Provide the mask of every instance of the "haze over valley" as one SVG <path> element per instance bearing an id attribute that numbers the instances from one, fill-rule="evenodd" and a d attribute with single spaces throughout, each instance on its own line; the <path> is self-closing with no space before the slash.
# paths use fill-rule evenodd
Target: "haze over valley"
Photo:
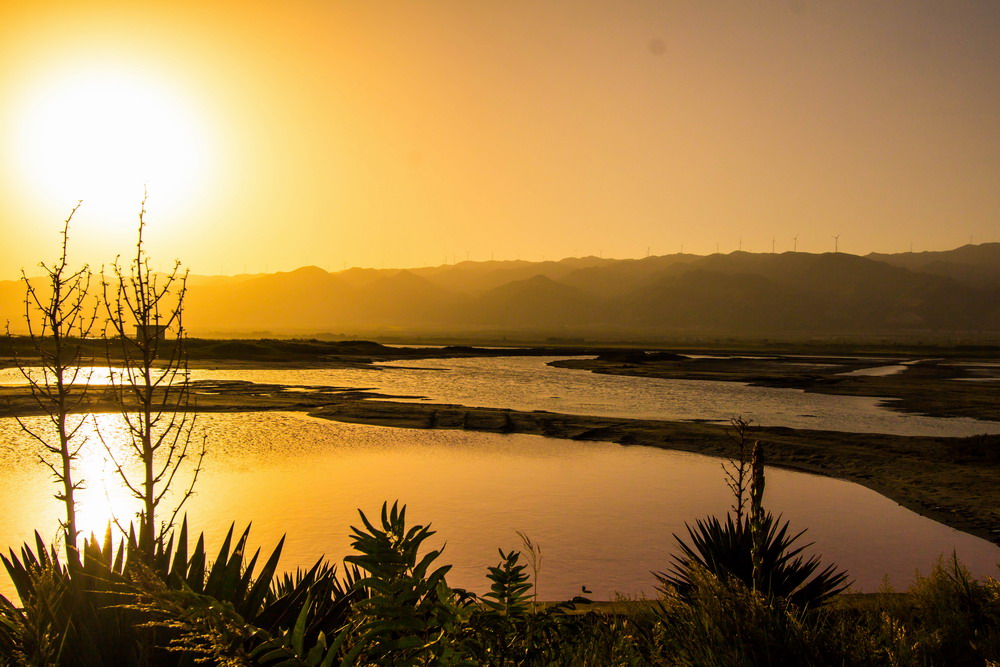
<path id="1" fill-rule="evenodd" d="M 522 333 L 617 338 L 679 335 L 788 335 L 956 333 L 995 339 L 1000 329 L 1000 243 L 963 246 L 952 251 L 859 256 L 843 253 L 716 254 L 707 256 L 680 254 L 621 260 L 587 257 L 544 262 L 470 262 L 404 270 L 355 268 L 332 273 L 314 266 L 281 273 L 224 277 L 191 276 L 185 323 L 194 335 L 270 335 L 338 333 L 386 328 L 388 332 Z"/>

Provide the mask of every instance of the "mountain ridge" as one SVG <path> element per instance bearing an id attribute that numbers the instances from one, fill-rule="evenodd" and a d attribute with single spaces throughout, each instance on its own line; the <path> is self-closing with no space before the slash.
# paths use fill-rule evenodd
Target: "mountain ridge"
<path id="1" fill-rule="evenodd" d="M 191 276 L 185 308 L 185 325 L 194 336 L 204 332 L 237 334 L 246 331 L 290 334 L 367 330 L 543 330 L 563 333 L 595 328 L 605 332 L 752 334 L 858 334 L 914 332 L 970 332 L 988 336 L 1000 335 L 1000 244 L 985 244 L 941 252 L 859 256 L 846 253 L 734 253 L 699 256 L 679 254 L 620 260 L 591 257 L 542 262 L 472 262 L 412 269 L 351 269 L 331 273 L 313 265 L 286 272 L 229 277 Z M 0 317 L 15 323 L 24 315 L 17 281 L 0 281 Z"/>

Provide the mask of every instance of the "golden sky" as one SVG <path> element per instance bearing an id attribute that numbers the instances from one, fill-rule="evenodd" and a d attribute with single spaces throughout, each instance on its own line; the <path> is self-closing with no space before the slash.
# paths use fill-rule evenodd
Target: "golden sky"
<path id="1" fill-rule="evenodd" d="M 556 259 L 568 256 L 638 257 L 650 253 L 755 251 L 786 250 L 829 252 L 838 234 L 840 251 L 856 253 L 946 249 L 1000 238 L 1000 4 L 992 0 L 771 1 L 519 0 L 146 2 L 7 0 L 0 4 L 0 280 L 54 257 L 61 222 L 77 199 L 85 200 L 73 227 L 73 260 L 102 264 L 129 250 L 144 183 L 148 185 L 149 250 L 164 266 L 176 257 L 198 274 L 288 270 L 311 263 L 335 271 L 347 266 L 410 267 L 466 259 Z"/>

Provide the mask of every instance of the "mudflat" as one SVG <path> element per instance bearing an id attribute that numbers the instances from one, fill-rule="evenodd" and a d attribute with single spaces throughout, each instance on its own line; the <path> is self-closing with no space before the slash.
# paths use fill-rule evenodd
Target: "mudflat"
<path id="1" fill-rule="evenodd" d="M 688 356 L 616 352 L 602 354 L 594 358 L 555 361 L 551 365 L 599 373 L 670 379 L 688 379 L 741 382 L 757 386 L 795 388 L 814 393 L 878 397 L 892 400 L 887 405 L 890 409 L 939 417 L 967 417 L 1000 421 L 1000 359 L 994 356 L 976 356 L 958 355 L 928 358 L 909 356 L 849 357 L 837 356 L 797 355 L 754 356 L 737 354 L 724 356 Z"/>

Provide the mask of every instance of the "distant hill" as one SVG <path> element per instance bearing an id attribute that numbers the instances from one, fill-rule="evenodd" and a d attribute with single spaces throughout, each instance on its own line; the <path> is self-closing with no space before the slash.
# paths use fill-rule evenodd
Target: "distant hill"
<path id="1" fill-rule="evenodd" d="M 207 284 L 192 283 L 189 287 L 185 307 L 185 324 L 191 332 L 207 328 L 234 331 L 281 330 L 275 323 L 293 323 L 291 329 L 323 329 L 330 322 L 327 313 L 337 311 L 355 290 L 337 277 L 313 265 L 293 271 L 268 274 L 242 281 Z"/>
<path id="2" fill-rule="evenodd" d="M 1000 287 L 1000 243 L 986 243 L 977 245 L 967 245 L 948 251 L 890 254 L 869 254 L 867 258 L 923 273 L 952 278 L 961 283 L 975 287 Z"/>
<path id="3" fill-rule="evenodd" d="M 604 310 L 602 300 L 574 287 L 559 282 L 539 273 L 528 279 L 516 280 L 492 289 L 469 301 L 461 310 L 462 323 L 468 326 L 478 326 L 556 328 L 568 325 L 593 324 L 599 322 Z"/>
<path id="4" fill-rule="evenodd" d="M 360 324 L 369 325 L 376 324 L 385 326 L 404 325 L 411 326 L 432 325 L 447 319 L 447 314 L 461 299 L 449 290 L 439 286 L 409 270 L 403 270 L 389 276 L 382 276 L 357 290 L 350 301 L 344 304 L 344 316 Z"/>
<path id="5" fill-rule="evenodd" d="M 545 262 L 471 262 L 406 270 L 356 268 L 332 273 L 314 266 L 281 273 L 226 277 L 191 276 L 185 312 L 185 323 L 191 333 L 235 334 L 267 331 L 276 335 L 364 331 L 518 331 L 587 332 L 659 335 L 689 332 L 729 335 L 801 335 L 900 334 L 925 332 L 1000 336 L 1000 243 L 961 247 L 947 252 L 857 256 L 844 253 L 718 254 L 703 256 L 681 254 L 622 260 L 588 257 Z M 11 319 L 14 330 L 22 317 L 22 285 L 0 281 L 0 317 Z"/>
<path id="6" fill-rule="evenodd" d="M 569 258 L 558 261 L 533 262 L 519 261 L 462 262 L 457 264 L 431 268 L 413 269 L 414 273 L 425 277 L 437 284 L 453 291 L 472 294 L 479 293 L 517 281 L 527 280 L 540 275 L 555 280 L 559 280 L 578 270 L 593 267 L 609 266 L 622 260 L 605 259 L 590 256 L 582 258 Z"/>
<path id="7" fill-rule="evenodd" d="M 646 326 L 733 331 L 776 332 L 890 332 L 901 329 L 922 330 L 972 330 L 996 328 L 1000 305 L 1000 290 L 983 290 L 961 285 L 950 279 L 916 272 L 848 254 L 809 255 L 804 253 L 762 254 L 736 253 L 724 256 L 710 256 L 684 266 L 684 271 L 673 271 L 648 288 L 638 290 L 628 297 L 631 319 L 641 318 Z"/>

